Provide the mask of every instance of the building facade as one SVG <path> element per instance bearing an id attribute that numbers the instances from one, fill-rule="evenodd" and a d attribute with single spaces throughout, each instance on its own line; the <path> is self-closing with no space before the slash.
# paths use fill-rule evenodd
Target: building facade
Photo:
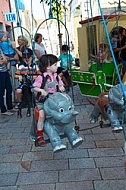
<path id="1" fill-rule="evenodd" d="M 82 27 L 81 22 L 89 19 L 94 17 L 101 16 L 99 5 L 97 0 L 71 0 L 69 4 L 70 8 L 70 16 L 71 22 L 70 20 L 71 26 L 69 27 L 71 27 L 70 31 L 72 31 L 73 40 L 75 47 L 75 57 L 80 57 L 80 52 L 82 51 L 82 47 L 80 47 L 80 41 L 82 42 L 82 37 L 85 31 L 86 30 L 82 31 L 81 29 Z M 110 0 L 105 0 L 103 1 L 99 0 L 100 4 L 100 6 L 102 9 L 104 15 L 119 14 L 126 14 L 126 2 L 124 1 L 114 0 L 116 1 Z M 86 23 L 87 23 L 88 26 L 88 20 Z M 81 35 L 81 39 L 80 40 L 80 35 Z"/>
<path id="2" fill-rule="evenodd" d="M 11 12 L 10 1 L 8 0 L 0 0 L 0 6 L 1 4 L 0 9 L 0 30 L 2 31 L 7 30 L 5 31 L 10 31 L 8 30 L 12 27 L 12 23 L 7 23 L 5 20 L 5 15 L 6 13 L 10 13 Z"/>

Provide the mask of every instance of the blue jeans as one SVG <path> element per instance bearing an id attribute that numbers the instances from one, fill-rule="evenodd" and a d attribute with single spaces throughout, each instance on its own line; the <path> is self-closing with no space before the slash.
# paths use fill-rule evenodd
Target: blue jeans
<path id="1" fill-rule="evenodd" d="M 0 72 L 0 105 L 1 113 L 3 113 L 7 111 L 8 110 L 7 109 L 8 109 L 9 110 L 13 109 L 12 100 L 12 87 L 10 79 L 10 76 L 8 72 Z M 6 107 L 5 104 L 4 103 L 4 99 L 5 89 L 6 90 Z M 6 108 L 7 105 L 7 107 L 8 108 L 6 109 Z"/>

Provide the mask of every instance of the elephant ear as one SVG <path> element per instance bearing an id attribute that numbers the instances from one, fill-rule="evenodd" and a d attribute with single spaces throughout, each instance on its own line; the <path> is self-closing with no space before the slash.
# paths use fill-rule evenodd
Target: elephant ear
<path id="1" fill-rule="evenodd" d="M 46 117 L 47 118 L 51 118 L 52 116 L 52 111 L 49 107 L 47 103 L 45 101 L 44 105 L 44 109 Z"/>
<path id="2" fill-rule="evenodd" d="M 120 84 L 117 85 L 112 87 L 110 90 L 108 96 L 110 105 L 112 103 L 113 104 L 123 106 L 124 104 L 123 96 L 121 90 Z"/>

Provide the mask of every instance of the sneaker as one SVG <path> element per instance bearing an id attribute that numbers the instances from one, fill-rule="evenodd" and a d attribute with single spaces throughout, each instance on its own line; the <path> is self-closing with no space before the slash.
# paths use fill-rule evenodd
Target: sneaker
<path id="1" fill-rule="evenodd" d="M 0 114 L 3 115 L 9 116 L 13 115 L 13 113 L 8 111 L 5 112 Z"/>
<path id="2" fill-rule="evenodd" d="M 53 152 L 56 153 L 54 152 L 59 152 L 66 149 L 66 146 L 62 144 L 60 145 L 58 147 L 58 144 L 55 148 L 54 146 Z"/>
<path id="3" fill-rule="evenodd" d="M 123 129 L 123 127 L 119 126 L 120 127 L 115 127 L 111 130 L 114 132 L 121 132 Z"/>
<path id="4" fill-rule="evenodd" d="M 83 143 L 83 139 L 80 137 L 79 137 L 73 141 L 72 144 L 73 148 L 74 148 L 82 144 Z"/>

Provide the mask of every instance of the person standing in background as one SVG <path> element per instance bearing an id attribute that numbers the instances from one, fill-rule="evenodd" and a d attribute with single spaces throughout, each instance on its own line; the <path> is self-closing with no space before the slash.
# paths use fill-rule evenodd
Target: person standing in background
<path id="1" fill-rule="evenodd" d="M 10 75 L 7 69 L 7 61 L 6 57 L 3 53 L 1 49 L 0 50 L 0 103 L 1 115 L 6 115 L 8 116 L 13 115 L 12 110 L 13 112 L 12 97 L 12 87 L 10 77 Z M 4 97 L 5 91 L 6 89 L 6 105 L 5 107 L 4 101 Z M 7 109 L 6 107 L 7 105 Z"/>
<path id="2" fill-rule="evenodd" d="M 65 85 L 66 91 L 70 91 L 69 90 L 71 83 L 71 79 L 69 73 L 69 68 L 70 70 L 72 66 L 75 60 L 74 60 L 73 56 L 69 53 L 69 49 L 68 45 L 62 45 L 62 49 L 60 50 L 62 50 L 62 54 L 60 54 L 59 59 L 60 63 L 60 67 L 58 67 L 57 72 L 59 74 L 63 81 Z"/>
<path id="3" fill-rule="evenodd" d="M 38 33 L 36 33 L 35 36 L 34 41 L 35 39 L 35 43 L 33 48 L 35 55 L 35 61 L 37 65 L 38 63 L 38 61 L 42 55 L 46 54 L 46 50 L 44 44 L 42 42 L 43 37 L 42 34 Z"/>
<path id="4" fill-rule="evenodd" d="M 10 73 L 12 86 L 13 90 L 14 93 L 15 89 L 15 83 L 14 76 L 17 69 L 16 70 L 16 65 L 17 65 L 19 58 L 18 60 L 18 55 L 14 48 L 13 48 L 12 44 L 9 40 L 8 35 L 9 37 L 9 33 L 5 31 L 2 32 L 1 30 L 0 35 L 0 47 L 4 55 L 5 55 L 8 62 L 7 64 L 7 68 Z"/>
<path id="5" fill-rule="evenodd" d="M 3 53 L 6 57 L 8 61 L 8 68 L 9 70 L 11 66 L 16 66 L 18 60 L 18 56 L 15 50 L 12 45 L 13 44 L 9 41 L 8 34 L 9 36 L 8 32 L 1 31 L 0 34 L 0 47 L 3 52 Z"/>

